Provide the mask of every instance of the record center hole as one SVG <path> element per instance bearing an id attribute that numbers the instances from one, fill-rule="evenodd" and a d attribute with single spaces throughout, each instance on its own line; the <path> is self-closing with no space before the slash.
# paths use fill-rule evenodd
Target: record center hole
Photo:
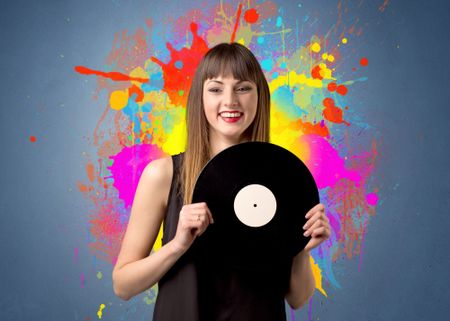
<path id="1" fill-rule="evenodd" d="M 257 207 L 257 204 L 253 204 L 254 207 Z"/>

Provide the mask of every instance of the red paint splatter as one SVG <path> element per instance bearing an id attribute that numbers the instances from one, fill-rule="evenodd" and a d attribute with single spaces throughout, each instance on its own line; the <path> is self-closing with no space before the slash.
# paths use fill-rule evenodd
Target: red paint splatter
<path id="1" fill-rule="evenodd" d="M 336 91 L 338 94 L 343 95 L 343 96 L 347 94 L 347 90 L 348 91 L 346 86 L 344 85 L 339 85 L 338 87 L 337 85 Z"/>
<path id="2" fill-rule="evenodd" d="M 323 78 L 322 73 L 321 75 L 322 71 L 322 70 L 319 65 L 315 66 L 311 71 L 311 76 L 315 79 L 317 79 L 322 80 Z"/>
<path id="3" fill-rule="evenodd" d="M 334 123 L 343 123 L 347 125 L 347 126 L 351 126 L 350 125 L 347 121 L 343 120 L 343 113 L 341 109 L 339 107 L 335 106 L 335 101 L 331 98 L 325 98 L 323 101 L 323 105 L 326 107 L 323 112 L 324 117 L 329 121 L 333 122 Z"/>
<path id="4" fill-rule="evenodd" d="M 344 85 L 337 85 L 336 83 L 332 82 L 330 83 L 329 83 L 327 87 L 330 92 L 334 92 L 335 90 L 338 94 L 342 95 L 346 95 L 348 90 L 347 91 L 347 87 Z"/>
<path id="5" fill-rule="evenodd" d="M 170 52 L 171 60 L 166 64 L 155 57 L 151 57 L 151 60 L 161 66 L 163 72 L 164 84 L 163 90 L 168 94 L 169 98 L 174 105 L 185 106 L 187 101 L 188 91 L 191 85 L 193 76 L 198 65 L 204 55 L 209 49 L 205 41 L 197 35 L 198 25 L 192 22 L 190 26 L 193 37 L 191 48 L 183 48 L 177 52 L 169 42 L 166 46 Z M 176 67 L 175 64 L 180 60 L 182 64 L 181 68 Z"/>
<path id="6" fill-rule="evenodd" d="M 89 247 L 98 258 L 112 263 L 117 259 L 124 233 L 126 228 L 126 224 L 121 223 L 120 214 L 117 208 L 116 200 L 109 199 L 105 199 L 106 203 L 101 204 L 98 209 L 98 213 L 93 214 L 89 220 L 90 226 L 90 231 L 96 241 L 89 243 Z"/>
<path id="7" fill-rule="evenodd" d="M 108 78 L 115 81 L 137 81 L 142 83 L 146 83 L 150 79 L 144 78 L 131 77 L 119 72 L 104 72 L 87 68 L 88 67 L 81 66 L 77 66 L 73 69 L 79 73 L 81 74 L 90 75 L 95 75 L 103 77 Z"/>
<path id="8" fill-rule="evenodd" d="M 239 4 L 236 16 L 236 20 L 235 24 L 231 38 L 230 42 L 234 42 L 235 41 L 235 37 L 236 33 L 239 23 L 241 13 L 242 9 L 242 4 Z"/>
<path id="9" fill-rule="evenodd" d="M 327 87 L 330 92 L 334 92 L 336 90 L 337 86 L 337 84 L 333 82 L 332 82 L 330 83 L 329 83 Z"/>
<path id="10" fill-rule="evenodd" d="M 358 69 L 354 67 L 353 66 L 352 71 L 356 71 Z"/>
<path id="11" fill-rule="evenodd" d="M 247 23 L 253 24 L 253 23 L 257 22 L 258 18 L 259 18 L 259 14 L 257 13 L 256 9 L 252 8 L 246 11 L 244 15 L 244 19 L 245 19 Z"/>
<path id="12" fill-rule="evenodd" d="M 144 96 L 144 94 L 142 90 L 137 86 L 133 84 L 134 85 L 129 88 L 128 89 L 128 94 L 130 98 L 133 93 L 137 95 L 136 99 L 134 100 L 137 102 L 141 102 L 143 100 Z"/>
<path id="13" fill-rule="evenodd" d="M 29 138 L 30 142 L 35 143 L 37 140 L 38 139 L 34 136 L 32 134 Z"/>
<path id="14" fill-rule="evenodd" d="M 360 63 L 362 66 L 368 66 L 368 59 L 366 57 L 362 57 L 364 58 L 361 58 Z"/>

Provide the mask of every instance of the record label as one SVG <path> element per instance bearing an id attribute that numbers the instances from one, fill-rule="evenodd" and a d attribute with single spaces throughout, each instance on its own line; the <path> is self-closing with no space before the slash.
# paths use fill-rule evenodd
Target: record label
<path id="1" fill-rule="evenodd" d="M 276 213 L 276 199 L 273 193 L 265 186 L 258 184 L 252 184 L 244 187 L 238 192 L 234 200 L 234 211 L 238 219 L 245 225 L 253 227 L 260 227 L 270 222 Z"/>

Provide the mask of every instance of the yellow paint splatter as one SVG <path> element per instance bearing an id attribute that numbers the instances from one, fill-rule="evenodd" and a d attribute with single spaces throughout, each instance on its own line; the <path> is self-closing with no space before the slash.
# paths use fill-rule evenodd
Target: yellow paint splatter
<path id="1" fill-rule="evenodd" d="M 327 67 L 325 63 L 320 63 L 319 66 L 321 68 L 320 75 L 325 79 L 333 79 L 332 76 L 332 70 L 328 68 Z"/>
<path id="2" fill-rule="evenodd" d="M 113 91 L 110 96 L 110 100 L 109 100 L 111 108 L 115 110 L 120 110 L 124 108 L 127 105 L 128 101 L 128 91 L 126 90 L 116 90 L 118 91 Z"/>
<path id="3" fill-rule="evenodd" d="M 327 53 L 323 53 L 322 55 L 322 59 L 325 60 L 327 60 L 328 56 L 328 54 Z"/>
<path id="4" fill-rule="evenodd" d="M 271 94 L 278 88 L 282 86 L 288 85 L 292 87 L 298 84 L 316 88 L 322 88 L 323 86 L 321 79 L 316 79 L 308 77 L 304 74 L 298 74 L 294 71 L 290 71 L 288 75 L 281 75 L 274 79 L 269 83 L 269 87 Z M 330 73 L 324 72 L 331 77 L 331 70 L 328 69 Z M 324 68 L 320 68 L 324 69 L 327 67 Z"/>
<path id="5" fill-rule="evenodd" d="M 334 62 L 335 59 L 333 55 L 328 55 L 327 60 L 330 62 Z"/>
<path id="6" fill-rule="evenodd" d="M 240 38 L 237 42 L 242 45 L 245 45 L 245 41 L 244 38 Z"/>
<path id="7" fill-rule="evenodd" d="M 175 125 L 174 126 L 172 132 L 166 137 L 166 141 L 162 145 L 162 149 L 166 154 L 172 155 L 180 153 L 185 150 L 185 143 L 187 138 L 186 125 L 184 121 L 182 121 Z"/>
<path id="8" fill-rule="evenodd" d="M 106 305 L 102 303 L 101 305 L 100 303 L 99 309 L 97 313 L 98 318 L 101 319 L 102 317 L 103 310 L 106 306 Z"/>
<path id="9" fill-rule="evenodd" d="M 97 273 L 97 277 L 99 280 L 102 279 L 103 276 L 101 271 L 98 271 Z"/>
<path id="10" fill-rule="evenodd" d="M 155 284 L 154 286 L 145 292 L 145 296 L 143 297 L 143 301 L 148 305 L 150 305 L 156 302 L 156 299 L 158 291 L 158 284 Z"/>
<path id="11" fill-rule="evenodd" d="M 311 49 L 312 51 L 317 53 L 320 52 L 321 48 L 320 44 L 316 42 L 317 43 L 313 43 L 311 46 Z"/>
<path id="12" fill-rule="evenodd" d="M 153 249 L 155 252 L 159 250 L 162 246 L 163 227 L 163 224 L 161 224 L 157 237 L 153 246 Z"/>
<path id="13" fill-rule="evenodd" d="M 342 41 L 343 44 L 347 44 L 348 40 L 347 38 L 343 38 Z"/>
<path id="14" fill-rule="evenodd" d="M 316 285 L 316 288 L 326 297 L 327 297 L 327 293 L 325 291 L 322 286 L 322 276 L 321 271 L 318 265 L 319 264 L 316 264 L 312 256 L 310 256 L 310 262 L 312 269 Z"/>

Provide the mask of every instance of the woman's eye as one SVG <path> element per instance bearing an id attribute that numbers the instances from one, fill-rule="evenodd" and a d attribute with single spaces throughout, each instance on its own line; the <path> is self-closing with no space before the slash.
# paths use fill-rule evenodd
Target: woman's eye
<path id="1" fill-rule="evenodd" d="M 242 92 L 248 91 L 252 89 L 251 87 L 241 87 L 236 90 Z"/>
<path id="2" fill-rule="evenodd" d="M 207 91 L 214 93 L 216 93 L 220 91 L 220 89 L 216 88 L 211 88 Z"/>

